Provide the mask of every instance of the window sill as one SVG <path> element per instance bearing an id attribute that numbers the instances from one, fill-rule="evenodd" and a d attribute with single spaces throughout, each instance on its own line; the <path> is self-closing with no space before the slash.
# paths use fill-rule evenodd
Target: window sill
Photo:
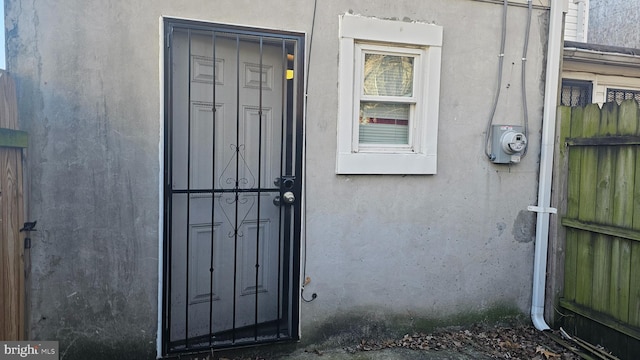
<path id="1" fill-rule="evenodd" d="M 436 174 L 437 155 L 433 155 L 414 153 L 361 153 L 339 153 L 337 164 L 336 173 L 341 174 L 386 174 L 403 175 Z"/>

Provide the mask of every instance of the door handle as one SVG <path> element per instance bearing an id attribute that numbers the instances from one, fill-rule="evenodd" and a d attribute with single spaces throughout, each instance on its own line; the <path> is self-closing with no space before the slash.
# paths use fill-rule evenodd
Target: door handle
<path id="1" fill-rule="evenodd" d="M 295 196 L 292 191 L 287 191 L 282 196 L 275 196 L 273 199 L 273 204 L 276 206 L 281 206 L 283 202 L 284 203 L 289 205 L 295 202 Z"/>
<path id="2" fill-rule="evenodd" d="M 282 196 L 283 201 L 287 204 L 292 204 L 295 200 L 295 196 L 293 192 L 289 191 L 286 191 Z"/>

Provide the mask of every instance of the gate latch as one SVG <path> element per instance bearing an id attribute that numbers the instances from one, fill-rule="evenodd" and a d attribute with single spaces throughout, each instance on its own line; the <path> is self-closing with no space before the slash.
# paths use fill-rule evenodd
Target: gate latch
<path id="1" fill-rule="evenodd" d="M 32 221 L 34 222 L 25 222 L 19 232 L 26 232 L 28 233 L 32 231 L 37 231 L 35 228 L 37 221 Z M 28 236 L 24 238 L 24 248 L 26 249 L 30 249 L 31 247 L 31 238 Z"/>

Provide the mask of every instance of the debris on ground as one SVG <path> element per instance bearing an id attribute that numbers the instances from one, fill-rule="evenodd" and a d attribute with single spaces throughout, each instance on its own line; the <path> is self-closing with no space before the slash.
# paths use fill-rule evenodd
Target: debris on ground
<path id="1" fill-rule="evenodd" d="M 188 359 L 193 360 L 236 360 L 319 359 L 360 359 L 364 358 L 381 359 L 380 353 L 362 354 L 362 352 L 372 352 L 379 351 L 394 354 L 414 353 L 406 350 L 415 350 L 416 357 L 412 355 L 406 358 L 431 358 L 443 359 L 458 358 L 453 354 L 460 353 L 460 359 L 480 359 L 545 360 L 579 360 L 583 359 L 600 360 L 620 360 L 598 345 L 593 345 L 562 330 L 539 331 L 528 323 L 511 322 L 507 324 L 490 324 L 482 323 L 461 327 L 452 327 L 442 328 L 429 333 L 412 333 L 393 339 L 370 338 L 352 342 L 342 342 L 338 345 L 316 344 L 317 346 L 281 351 L 263 348 L 245 349 L 245 352 L 233 354 L 210 353 Z M 393 358 L 403 358 L 403 354 Z M 425 352 L 421 356 L 420 351 Z"/>
<path id="2" fill-rule="evenodd" d="M 579 354 L 581 350 L 568 346 L 563 346 L 544 333 L 528 325 L 500 326 L 488 326 L 479 324 L 463 329 L 442 329 L 429 334 L 421 333 L 406 334 L 402 338 L 393 340 L 363 340 L 356 346 L 355 351 L 370 351 L 391 348 L 407 348 L 415 350 L 427 350 L 436 351 L 445 350 L 466 353 L 470 349 L 496 359 L 558 360 L 577 360 L 583 358 Z"/>

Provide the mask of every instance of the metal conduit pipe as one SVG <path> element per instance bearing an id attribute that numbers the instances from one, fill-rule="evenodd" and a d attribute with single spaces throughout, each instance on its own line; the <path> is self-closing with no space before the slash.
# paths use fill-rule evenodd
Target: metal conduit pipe
<path id="1" fill-rule="evenodd" d="M 537 212 L 533 283 L 531 314 L 531 318 L 536 329 L 542 331 L 551 329 L 544 318 L 545 291 L 549 229 L 549 221 L 551 209 L 550 205 L 554 147 L 558 85 L 560 73 L 560 62 L 562 54 L 563 37 L 563 13 L 568 8 L 567 0 L 551 0 L 545 90 L 542 130 L 540 164 L 538 192 L 538 205 L 529 209 Z"/>

